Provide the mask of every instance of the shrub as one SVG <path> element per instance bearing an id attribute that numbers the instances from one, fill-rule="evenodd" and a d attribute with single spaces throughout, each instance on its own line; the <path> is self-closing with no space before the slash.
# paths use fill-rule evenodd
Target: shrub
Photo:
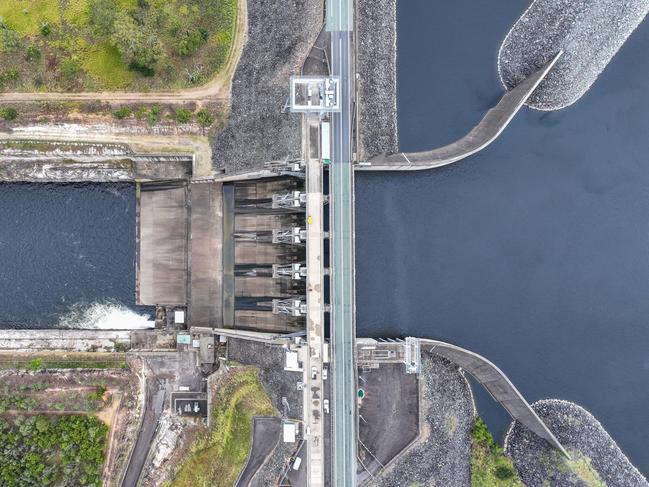
<path id="1" fill-rule="evenodd" d="M 159 106 L 155 105 L 154 105 L 149 112 L 147 116 L 147 120 L 150 125 L 155 125 L 159 123 L 160 121 L 160 115 L 161 111 Z"/>
<path id="2" fill-rule="evenodd" d="M 192 120 L 193 116 L 192 112 L 189 110 L 182 108 L 178 108 L 180 109 L 176 110 L 175 117 L 177 122 L 180 123 L 188 123 Z"/>
<path id="3" fill-rule="evenodd" d="M 90 15 L 90 22 L 95 28 L 100 35 L 110 35 L 113 31 L 117 7 L 114 0 L 92 0 L 90 3 L 90 7 L 89 11 Z"/>
<path id="4" fill-rule="evenodd" d="M 502 480 L 507 480 L 513 478 L 515 475 L 515 473 L 511 467 L 507 465 L 498 465 L 495 469 L 495 475 L 497 479 Z"/>
<path id="5" fill-rule="evenodd" d="M 43 368 L 43 362 L 41 358 L 33 358 L 29 363 L 27 368 L 31 371 L 37 371 Z M 10 110 L 12 109 L 8 109 L 6 110 Z"/>
<path id="6" fill-rule="evenodd" d="M 9 28 L 3 25 L 0 29 L 0 49 L 7 52 L 12 51 L 16 49 L 20 46 L 22 42 L 22 38 L 20 34 L 14 30 Z"/>
<path id="7" fill-rule="evenodd" d="M 16 109 L 10 107 L 8 108 L 1 108 L 0 111 L 0 117 L 7 121 L 12 121 L 16 119 L 18 115 L 18 113 Z"/>
<path id="8" fill-rule="evenodd" d="M 132 110 L 128 107 L 122 107 L 112 113 L 116 118 L 121 120 L 128 117 L 132 115 Z"/>
<path id="9" fill-rule="evenodd" d="M 26 58 L 28 61 L 32 61 L 39 60 L 41 57 L 41 53 L 39 49 L 37 47 L 33 46 L 29 46 L 26 51 Z"/>
<path id="10" fill-rule="evenodd" d="M 5 71 L 1 74 L 0 75 L 0 85 L 2 85 L 7 82 L 10 81 L 14 81 L 18 79 L 19 78 L 19 74 L 17 70 L 18 69 L 12 68 Z"/>
<path id="11" fill-rule="evenodd" d="M 212 114 L 206 109 L 201 109 L 201 110 L 197 112 L 196 117 L 199 124 L 204 127 L 208 127 L 212 125 L 214 123 L 214 119 Z"/>
<path id="12" fill-rule="evenodd" d="M 52 32 L 50 24 L 48 22 L 44 22 L 41 24 L 40 31 L 41 35 L 45 37 L 48 37 L 51 33 Z"/>
<path id="13" fill-rule="evenodd" d="M 81 69 L 79 65 L 75 60 L 71 59 L 67 59 L 62 62 L 60 67 L 60 71 L 63 77 L 67 80 L 71 80 L 75 78 L 79 73 Z"/>
<path id="14" fill-rule="evenodd" d="M 103 397 L 106 391 L 106 387 L 99 385 L 96 390 L 89 395 L 90 399 L 92 400 L 99 401 L 103 400 Z"/>
<path id="15" fill-rule="evenodd" d="M 204 29 L 200 29 L 191 32 L 187 32 L 178 44 L 178 53 L 182 56 L 189 56 L 193 54 L 200 49 L 207 39 L 209 34 Z"/>

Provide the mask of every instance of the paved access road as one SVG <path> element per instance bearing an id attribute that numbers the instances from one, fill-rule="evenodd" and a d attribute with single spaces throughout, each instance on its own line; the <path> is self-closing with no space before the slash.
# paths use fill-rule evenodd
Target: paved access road
<path id="1" fill-rule="evenodd" d="M 351 156 L 351 103 L 353 86 L 352 81 L 352 13 L 350 0 L 331 0 L 328 5 L 328 30 L 331 30 L 332 75 L 339 78 L 340 111 L 332 114 L 332 163 L 330 167 L 331 239 L 331 330 L 332 352 L 331 377 L 333 389 L 331 410 L 333 427 L 332 431 L 333 485 L 337 487 L 352 487 L 356 485 L 356 416 L 355 412 L 356 372 L 354 362 L 355 323 L 354 278 L 354 223 L 353 172 Z"/>

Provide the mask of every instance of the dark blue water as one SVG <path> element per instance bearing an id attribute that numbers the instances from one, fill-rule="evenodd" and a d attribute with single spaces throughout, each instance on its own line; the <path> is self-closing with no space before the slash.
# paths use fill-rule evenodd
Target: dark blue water
<path id="1" fill-rule="evenodd" d="M 649 474 L 649 332 L 649 75 L 649 25 L 645 20 L 590 90 L 576 105 L 552 114 L 523 109 L 499 140 L 477 156 L 443 169 L 411 173 L 357 174 L 356 213 L 357 304 L 358 334 L 366 336 L 426 336 L 454 343 L 485 355 L 503 369 L 529 401 L 550 397 L 572 400 L 593 412 L 639 469 Z M 427 149 L 447 143 L 466 133 L 502 95 L 496 68 L 497 51 L 508 29 L 527 6 L 527 1 L 458 0 L 453 2 L 399 1 L 399 116 L 401 149 L 408 150 Z M 479 410 L 499 437 L 510 422 L 503 411 L 481 392 L 478 396 Z"/>
<path id="2" fill-rule="evenodd" d="M 135 294 L 135 187 L 129 184 L 11 184 L 1 183 L 0 191 L 0 328 L 51 327 L 59 323 L 59 318 L 74 309 L 96 303 L 110 302 L 119 303 L 134 308 Z"/>

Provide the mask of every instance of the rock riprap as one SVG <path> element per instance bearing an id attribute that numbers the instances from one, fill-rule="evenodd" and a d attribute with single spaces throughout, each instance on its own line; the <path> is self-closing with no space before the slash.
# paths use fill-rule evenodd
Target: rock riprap
<path id="1" fill-rule="evenodd" d="M 601 485 L 620 487 L 649 487 L 649 483 L 633 465 L 596 418 L 583 408 L 573 403 L 559 400 L 541 400 L 531 406 L 552 431 L 571 456 L 569 460 L 543 440 L 517 422 L 513 423 L 505 439 L 505 453 L 513 460 L 523 482 L 528 487 L 543 487 L 547 485 L 562 487 Z"/>
<path id="2" fill-rule="evenodd" d="M 556 110 L 573 104 L 587 91 L 624 43 L 649 12 L 649 0 L 534 0 L 508 33 L 500 49 L 498 60 L 499 75 L 507 90 L 511 89 L 555 56 L 560 50 L 563 54 L 552 70 L 528 100 L 527 105 L 538 110 Z"/>

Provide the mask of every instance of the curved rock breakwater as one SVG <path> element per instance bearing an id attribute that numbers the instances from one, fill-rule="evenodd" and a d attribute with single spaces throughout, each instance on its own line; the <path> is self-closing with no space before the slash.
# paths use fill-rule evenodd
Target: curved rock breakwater
<path id="1" fill-rule="evenodd" d="M 549 444 L 516 422 L 512 423 L 505 440 L 505 453 L 512 458 L 526 487 L 539 487 L 549 485 L 560 487 L 588 485 L 605 485 L 619 487 L 638 487 L 649 486 L 647 481 L 640 472 L 636 469 L 595 417 L 581 407 L 573 403 L 559 400 L 541 400 L 531 406 L 544 421 L 570 453 L 571 459 L 567 460 L 557 451 L 552 449 Z"/>
<path id="2" fill-rule="evenodd" d="M 637 28 L 649 11 L 649 0 L 534 0 L 508 33 L 500 49 L 498 60 L 499 75 L 505 87 L 511 89 L 554 57 L 559 51 L 563 51 L 562 57 L 527 102 L 528 106 L 542 110 L 556 110 L 573 104 L 587 91 L 633 31 Z"/>

